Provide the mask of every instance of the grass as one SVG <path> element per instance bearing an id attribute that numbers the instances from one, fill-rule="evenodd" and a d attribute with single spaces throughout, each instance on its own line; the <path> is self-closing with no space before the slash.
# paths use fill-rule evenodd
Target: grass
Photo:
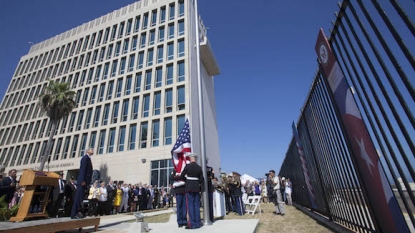
<path id="1" fill-rule="evenodd" d="M 274 214 L 275 208 L 274 204 L 270 203 L 261 203 L 262 214 L 256 213 L 255 215 L 247 214 L 240 216 L 234 213 L 230 213 L 221 219 L 227 220 L 236 219 L 259 219 L 259 223 L 256 230 L 256 233 L 272 233 L 276 232 L 293 233 L 299 233 L 303 232 L 310 233 L 328 233 L 332 231 L 325 227 L 321 225 L 313 219 L 304 213 L 293 206 L 289 206 L 285 205 L 285 209 L 286 213 L 285 216 L 277 215 Z M 154 216 L 145 217 L 145 221 L 149 223 L 163 223 L 168 221 L 170 217 L 171 213 Z M 203 217 L 203 211 L 201 211 L 201 217 Z"/>

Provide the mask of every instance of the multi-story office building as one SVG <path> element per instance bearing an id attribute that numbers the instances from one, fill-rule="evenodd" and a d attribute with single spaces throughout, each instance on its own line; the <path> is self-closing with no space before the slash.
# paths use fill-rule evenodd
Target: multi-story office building
<path id="1" fill-rule="evenodd" d="M 40 95 L 51 79 L 57 82 L 69 82 L 76 93 L 76 107 L 70 115 L 60 121 L 53 139 L 53 147 L 50 153 L 50 162 L 44 170 L 65 172 L 67 177 L 77 174 L 80 162 L 80 157 L 88 147 L 95 147 L 95 154 L 92 158 L 94 169 L 101 171 L 101 177 L 105 179 L 121 180 L 131 183 L 141 182 L 162 185 L 167 185 L 172 166 L 171 150 L 187 117 L 190 122 L 193 151 L 200 154 L 198 84 L 195 11 L 192 0 L 142 0 L 127 6 L 32 46 L 28 54 L 22 57 L 16 69 L 1 105 L 0 116 L 0 164 L 6 165 L 6 171 L 16 167 L 19 175 L 25 169 L 36 169 L 45 150 L 48 138 L 51 133 L 49 119 L 41 110 L 37 102 Z M 220 162 L 214 92 L 213 76 L 219 74 L 219 69 L 206 36 L 206 29 L 199 19 L 200 45 L 200 56 L 206 153 L 209 160 L 209 165 L 219 172 Z"/>

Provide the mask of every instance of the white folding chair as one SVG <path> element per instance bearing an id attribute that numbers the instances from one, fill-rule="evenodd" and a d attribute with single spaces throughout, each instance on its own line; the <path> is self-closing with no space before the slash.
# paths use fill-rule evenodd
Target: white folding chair
<path id="1" fill-rule="evenodd" d="M 260 207 L 261 197 L 260 195 L 256 195 L 254 196 L 249 196 L 246 201 L 245 204 L 245 210 L 249 215 L 251 212 L 253 216 L 255 214 L 257 209 L 261 215 L 261 211 L 262 212 Z"/>

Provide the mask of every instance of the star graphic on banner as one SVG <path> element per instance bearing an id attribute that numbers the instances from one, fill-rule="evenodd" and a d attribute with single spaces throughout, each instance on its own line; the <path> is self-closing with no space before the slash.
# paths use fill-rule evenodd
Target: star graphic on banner
<path id="1" fill-rule="evenodd" d="M 359 144 L 360 150 L 360 155 L 366 162 L 372 176 L 371 166 L 375 167 L 374 166 L 372 160 L 370 159 L 365 149 L 365 147 L 364 142 L 362 137 L 360 141 L 359 140 L 355 135 L 355 139 L 358 144 Z"/>

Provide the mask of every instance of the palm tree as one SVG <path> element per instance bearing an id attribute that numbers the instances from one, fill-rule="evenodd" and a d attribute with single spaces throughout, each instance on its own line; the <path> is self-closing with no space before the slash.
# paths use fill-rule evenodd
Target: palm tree
<path id="1" fill-rule="evenodd" d="M 43 93 L 39 97 L 39 103 L 41 107 L 50 119 L 51 129 L 50 137 L 49 137 L 46 148 L 42 157 L 40 166 L 39 170 L 42 171 L 44 167 L 46 161 L 49 156 L 52 144 L 52 140 L 56 130 L 59 120 L 69 115 L 75 107 L 76 103 L 73 99 L 74 99 L 76 92 L 72 91 L 70 87 L 70 83 L 61 83 L 55 82 L 51 80 Z"/>

